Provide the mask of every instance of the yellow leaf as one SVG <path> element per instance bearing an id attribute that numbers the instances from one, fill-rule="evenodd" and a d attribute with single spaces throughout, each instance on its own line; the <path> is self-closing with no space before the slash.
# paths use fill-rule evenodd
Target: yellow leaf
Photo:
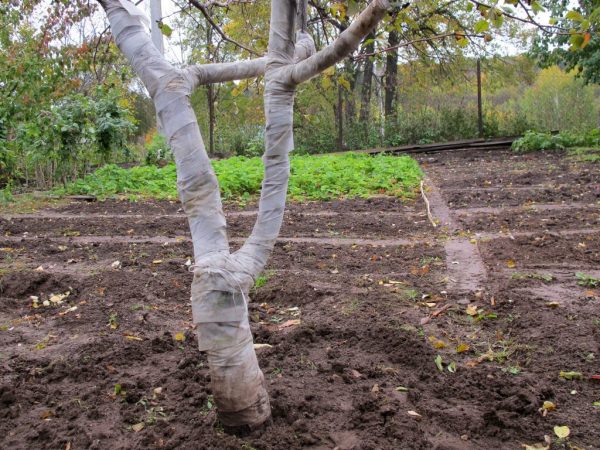
<path id="1" fill-rule="evenodd" d="M 153 260 L 152 263 L 153 264 L 157 265 L 162 263 L 163 261 L 160 259 L 156 259 L 158 260 Z"/>
<path id="2" fill-rule="evenodd" d="M 537 443 L 535 444 L 530 445 L 526 444 L 523 444 L 524 449 L 527 450 L 549 450 L 550 448 L 549 446 L 544 444 Z"/>
<path id="3" fill-rule="evenodd" d="M 338 82 L 345 90 L 349 91 L 351 90 L 351 86 L 349 81 L 347 80 L 342 76 L 338 77 Z"/>
<path id="4" fill-rule="evenodd" d="M 556 405 L 552 402 L 548 401 L 544 401 L 542 407 L 543 410 L 548 411 L 553 411 L 556 409 Z"/>
<path id="5" fill-rule="evenodd" d="M 324 89 L 328 89 L 330 88 L 332 83 L 330 78 L 325 76 L 321 78 L 321 84 L 323 88 Z"/>
<path id="6" fill-rule="evenodd" d="M 461 353 L 469 351 L 470 349 L 469 345 L 462 343 L 460 344 L 459 344 L 456 350 L 457 353 Z"/>
<path id="7" fill-rule="evenodd" d="M 175 338 L 176 341 L 185 341 L 185 337 L 184 333 L 180 332 L 178 333 L 176 333 L 174 338 Z"/>
<path id="8" fill-rule="evenodd" d="M 126 339 L 139 341 L 143 341 L 143 339 L 137 336 L 131 335 L 124 335 Z"/>
<path id="9" fill-rule="evenodd" d="M 506 261 L 506 266 L 511 269 L 516 267 L 516 262 L 512 259 L 510 259 Z"/>
<path id="10" fill-rule="evenodd" d="M 131 428 L 134 432 L 138 432 L 142 430 L 144 427 L 144 423 L 142 422 L 135 424 L 131 426 Z"/>
<path id="11" fill-rule="evenodd" d="M 555 426 L 554 428 L 554 432 L 559 439 L 563 439 L 569 436 L 570 434 L 570 430 L 568 426 Z"/>
<path id="12" fill-rule="evenodd" d="M 469 305 L 466 309 L 466 314 L 473 316 L 477 315 L 477 307 L 474 305 Z"/>
<path id="13" fill-rule="evenodd" d="M 439 339 L 434 336 L 429 336 L 428 338 L 430 342 L 434 348 L 439 349 L 447 347 L 447 344 L 443 341 Z"/>

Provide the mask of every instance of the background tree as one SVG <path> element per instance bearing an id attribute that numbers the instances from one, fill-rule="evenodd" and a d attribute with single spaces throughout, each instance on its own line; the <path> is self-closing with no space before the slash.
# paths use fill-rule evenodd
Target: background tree
<path id="1" fill-rule="evenodd" d="M 551 23 L 555 25 L 560 32 L 556 33 L 548 31 L 537 34 L 534 39 L 531 52 L 545 68 L 559 63 L 568 71 L 574 70 L 587 83 L 600 83 L 600 37 L 597 32 L 596 24 L 600 17 L 600 6 L 596 0 L 579 0 L 573 8 L 573 2 L 564 0 L 542 2 L 552 15 Z"/>

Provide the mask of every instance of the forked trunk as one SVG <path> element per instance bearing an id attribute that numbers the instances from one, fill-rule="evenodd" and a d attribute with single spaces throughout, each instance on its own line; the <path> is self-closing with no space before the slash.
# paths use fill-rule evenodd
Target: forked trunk
<path id="1" fill-rule="evenodd" d="M 220 420 L 226 429 L 240 431 L 255 428 L 269 419 L 271 413 L 264 377 L 258 365 L 249 324 L 247 307 L 249 290 L 266 264 L 280 230 L 283 219 L 289 174 L 289 154 L 293 149 L 293 105 L 296 86 L 331 66 L 355 50 L 362 38 L 373 29 L 385 13 L 388 6 L 387 0 L 374 0 L 352 25 L 342 33 L 334 43 L 315 54 L 314 44 L 303 25 L 295 38 L 296 0 L 272 0 L 268 56 L 250 61 L 194 66 L 181 70 L 172 67 L 154 46 L 141 24 L 144 15 L 129 0 L 99 0 L 107 13 L 115 40 L 150 93 L 174 155 L 177 168 L 178 192 L 190 225 L 195 259 L 192 289 L 192 311 L 197 330 L 200 350 L 206 352 L 211 374 L 211 385 Z M 190 99 L 192 91 L 199 85 L 253 77 L 265 74 L 265 114 L 266 120 L 264 164 L 265 171 L 257 220 L 251 235 L 241 249 L 231 255 L 217 180 L 207 155 Z"/>

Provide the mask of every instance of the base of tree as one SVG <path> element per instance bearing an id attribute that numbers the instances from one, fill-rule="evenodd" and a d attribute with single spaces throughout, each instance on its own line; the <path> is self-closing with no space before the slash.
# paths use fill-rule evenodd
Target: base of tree
<path id="1" fill-rule="evenodd" d="M 241 437 L 246 436 L 258 430 L 263 430 L 270 426 L 272 422 L 270 404 L 268 394 L 264 388 L 257 402 L 244 410 L 232 412 L 217 410 L 218 415 L 218 419 L 226 433 Z"/>
<path id="2" fill-rule="evenodd" d="M 252 426 L 248 425 L 232 426 L 227 426 L 220 422 L 222 426 L 225 433 L 231 435 L 242 438 L 246 437 L 254 433 L 260 433 L 267 430 L 271 426 L 273 422 L 271 416 L 261 424 Z"/>

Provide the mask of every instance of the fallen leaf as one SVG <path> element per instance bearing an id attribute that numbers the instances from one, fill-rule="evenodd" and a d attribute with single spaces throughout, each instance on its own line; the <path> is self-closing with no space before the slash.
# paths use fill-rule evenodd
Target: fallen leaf
<path id="1" fill-rule="evenodd" d="M 465 311 L 467 315 L 472 316 L 478 315 L 477 314 L 477 307 L 474 305 L 468 305 Z"/>
<path id="2" fill-rule="evenodd" d="M 63 294 L 51 294 L 49 300 L 51 303 L 58 304 L 62 303 L 64 299 L 70 295 L 70 291 L 68 291 Z"/>
<path id="3" fill-rule="evenodd" d="M 443 372 L 444 368 L 443 367 L 443 361 L 441 356 L 439 355 L 438 354 L 434 360 L 434 361 L 439 371 Z"/>
<path id="4" fill-rule="evenodd" d="M 451 373 L 455 373 L 457 369 L 457 366 L 455 362 L 453 360 L 449 365 L 448 363 L 447 370 Z"/>
<path id="5" fill-rule="evenodd" d="M 121 267 L 121 262 L 117 260 L 118 261 L 114 261 L 111 265 L 111 266 L 113 269 L 117 269 Z"/>
<path id="6" fill-rule="evenodd" d="M 279 330 L 293 326 L 299 325 L 301 322 L 301 320 L 299 319 L 291 319 L 293 320 L 288 320 L 277 326 L 277 330 Z"/>
<path id="7" fill-rule="evenodd" d="M 526 444 L 522 444 L 525 450 L 550 450 L 550 446 L 546 445 L 542 443 L 537 443 L 535 444 L 530 445 Z"/>
<path id="8" fill-rule="evenodd" d="M 407 411 L 407 414 L 418 419 L 419 419 L 423 417 L 418 413 L 415 411 L 410 410 L 412 411 Z"/>
<path id="9" fill-rule="evenodd" d="M 63 316 L 69 313 L 77 310 L 78 308 L 77 306 L 73 306 L 63 311 L 58 313 L 59 316 Z"/>
<path id="10" fill-rule="evenodd" d="M 142 430 L 144 427 L 145 426 L 143 422 L 142 422 L 135 424 L 131 426 L 131 428 L 134 432 L 138 432 Z"/>
<path id="11" fill-rule="evenodd" d="M 584 376 L 582 374 L 581 372 L 571 371 L 567 372 L 563 371 L 560 371 L 559 376 L 567 380 L 580 379 Z"/>
<path id="12" fill-rule="evenodd" d="M 272 345 L 264 343 L 255 343 L 254 345 L 254 349 L 271 348 L 272 346 Z"/>
<path id="13" fill-rule="evenodd" d="M 516 262 L 512 259 L 510 259 L 506 261 L 506 266 L 511 269 L 516 267 Z"/>
<path id="14" fill-rule="evenodd" d="M 545 305 L 548 307 L 553 308 L 557 308 L 561 305 L 560 304 L 559 302 L 548 302 Z"/>
<path id="15" fill-rule="evenodd" d="M 429 336 L 428 339 L 434 348 L 439 349 L 447 347 L 447 343 L 438 338 L 434 336 Z"/>
<path id="16" fill-rule="evenodd" d="M 569 436 L 570 434 L 570 430 L 568 426 L 555 426 L 554 428 L 554 432 L 559 439 L 563 439 Z"/>
<path id="17" fill-rule="evenodd" d="M 175 334 L 174 339 L 177 341 L 185 341 L 185 334 L 181 332 L 179 332 Z"/>
<path id="18" fill-rule="evenodd" d="M 372 393 L 378 393 L 380 389 L 379 390 L 379 386 L 378 384 L 374 384 L 371 390 Z"/>
<path id="19" fill-rule="evenodd" d="M 143 338 L 137 337 L 139 336 L 131 335 L 124 334 L 124 336 L 126 339 L 139 341 L 143 341 Z"/>
<path id="20" fill-rule="evenodd" d="M 465 344 L 466 343 L 462 343 L 457 346 L 456 351 L 458 353 L 463 353 L 469 351 L 470 349 L 469 345 Z"/>
<path id="21" fill-rule="evenodd" d="M 51 418 L 54 414 L 51 410 L 47 410 L 42 413 L 41 418 L 43 420 L 47 420 Z"/>
<path id="22" fill-rule="evenodd" d="M 408 392 L 409 389 L 403 386 L 399 386 L 395 388 L 396 391 L 401 392 Z"/>
<path id="23" fill-rule="evenodd" d="M 556 410 L 556 406 L 553 402 L 549 401 L 544 401 L 542 407 L 542 409 L 548 411 L 552 411 Z"/>
<path id="24" fill-rule="evenodd" d="M 153 260 L 152 263 L 153 264 L 157 265 L 162 263 L 164 261 L 160 259 L 156 259 L 158 260 Z"/>

